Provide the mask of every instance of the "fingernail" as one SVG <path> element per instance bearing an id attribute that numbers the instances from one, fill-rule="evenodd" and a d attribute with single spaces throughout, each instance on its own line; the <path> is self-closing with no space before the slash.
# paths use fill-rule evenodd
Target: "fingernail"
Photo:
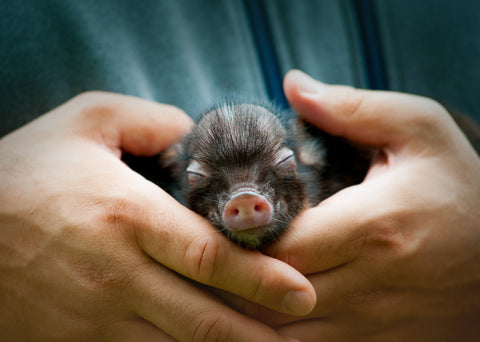
<path id="1" fill-rule="evenodd" d="M 298 315 L 304 315 L 309 313 L 313 308 L 315 303 L 313 299 L 308 292 L 302 291 L 296 290 L 298 291 L 292 291 L 287 294 L 284 298 L 283 302 L 287 310 L 293 314 Z"/>
<path id="2" fill-rule="evenodd" d="M 291 72 L 292 77 L 297 85 L 301 94 L 307 96 L 315 95 L 318 96 L 323 92 L 324 88 L 324 84 L 321 82 L 316 80 L 305 73 L 299 70 L 295 70 Z"/>

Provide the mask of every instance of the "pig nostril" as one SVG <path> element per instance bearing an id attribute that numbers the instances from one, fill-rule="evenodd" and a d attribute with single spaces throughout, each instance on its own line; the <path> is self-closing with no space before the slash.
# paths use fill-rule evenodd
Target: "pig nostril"
<path id="1" fill-rule="evenodd" d="M 234 231 L 238 231 L 263 226 L 268 224 L 272 217 L 272 208 L 270 203 L 262 196 L 255 194 L 245 192 L 233 196 L 226 204 L 223 213 L 223 219 L 230 229 Z"/>

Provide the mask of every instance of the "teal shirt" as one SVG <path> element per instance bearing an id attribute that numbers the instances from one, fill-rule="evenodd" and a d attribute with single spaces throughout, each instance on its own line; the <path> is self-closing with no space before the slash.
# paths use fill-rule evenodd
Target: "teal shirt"
<path id="1" fill-rule="evenodd" d="M 102 90 L 132 95 L 177 106 L 194 116 L 220 98 L 234 94 L 261 99 L 275 97 L 272 87 L 290 68 L 299 68 L 325 82 L 347 84 L 359 87 L 375 87 L 429 96 L 480 120 L 478 95 L 480 91 L 480 2 L 475 0 L 377 0 L 367 1 L 337 0 L 311 1 L 269 0 L 253 1 L 241 0 L 177 0 L 104 0 L 24 0 L 20 1 L 0 0 L 0 137 L 84 91 Z"/>

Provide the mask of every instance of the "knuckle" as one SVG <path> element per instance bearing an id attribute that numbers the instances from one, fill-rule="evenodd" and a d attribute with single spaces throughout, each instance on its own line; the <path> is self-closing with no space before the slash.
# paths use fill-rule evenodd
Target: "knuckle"
<path id="1" fill-rule="evenodd" d="M 70 269 L 77 277 L 81 286 L 95 292 L 114 292 L 119 290 L 127 281 L 131 273 L 128 269 L 131 262 L 125 258 L 124 254 L 117 251 L 124 245 L 124 241 L 129 238 L 124 235 L 131 233 L 131 229 L 125 229 L 126 223 L 133 221 L 139 210 L 121 195 L 110 196 L 96 200 L 102 201 L 93 207 L 94 209 L 87 214 L 84 219 L 61 232 L 67 245 L 74 244 L 78 254 L 70 263 Z M 76 239 L 72 243 L 72 235 Z M 81 245 L 76 241 L 82 241 Z"/>
<path id="2" fill-rule="evenodd" d="M 387 263 L 392 265 L 408 257 L 412 253 L 416 243 L 417 238 L 415 232 L 410 229 L 412 225 L 412 219 L 404 209 L 404 204 L 398 203 L 395 208 L 392 208 L 389 213 L 376 218 L 376 222 L 371 225 L 370 229 L 365 238 L 365 246 L 374 260 L 382 260 Z"/>
<path id="3" fill-rule="evenodd" d="M 447 112 L 443 105 L 441 104 L 437 101 L 431 98 L 425 97 L 421 97 L 421 99 L 423 103 L 423 107 L 425 112 L 433 116 L 433 117 L 437 117 L 443 113 L 443 112 Z"/>
<path id="4" fill-rule="evenodd" d="M 437 125 L 440 119 L 444 119 L 442 114 L 443 110 L 439 103 L 431 99 L 424 99 L 422 105 L 422 110 L 418 112 L 417 117 L 417 125 L 432 127 Z"/>
<path id="5" fill-rule="evenodd" d="M 418 101 L 418 109 L 412 113 L 412 120 L 411 124 L 413 133 L 424 136 L 427 135 L 430 137 L 437 135 L 442 134 L 446 125 L 447 119 L 449 115 L 445 108 L 438 102 L 432 99 L 423 97 L 417 97 Z"/>
<path id="6" fill-rule="evenodd" d="M 102 221 L 116 231 L 125 226 L 134 226 L 135 223 L 141 221 L 144 209 L 141 204 L 131 200 L 127 190 L 123 189 L 123 191 L 116 191 L 114 187 L 110 187 L 108 193 L 102 195 L 99 201 L 100 214 L 102 217 Z"/>
<path id="7" fill-rule="evenodd" d="M 109 291 L 113 289 L 118 289 L 123 282 L 123 272 L 119 272 L 115 264 L 112 260 L 80 260 L 71 264 L 71 270 L 77 275 L 78 283 L 84 288 L 97 292 Z"/>
<path id="8" fill-rule="evenodd" d="M 99 91 L 90 91 L 79 94 L 70 101 L 70 105 L 75 108 L 75 118 L 81 123 L 101 123 L 108 122 L 113 119 L 116 114 L 122 106 L 122 98 L 120 95 L 112 93 Z"/>
<path id="9" fill-rule="evenodd" d="M 204 342 L 205 341 L 230 341 L 232 338 L 232 325 L 230 320 L 228 320 L 224 314 L 219 312 L 206 312 L 199 315 L 194 324 L 194 327 L 192 335 L 192 341 Z"/>
<path id="10" fill-rule="evenodd" d="M 85 122 L 104 122 L 111 121 L 115 114 L 115 110 L 113 106 L 107 103 L 91 103 L 84 106 L 79 112 L 79 119 Z"/>
<path id="11" fill-rule="evenodd" d="M 349 86 L 341 86 L 339 94 L 339 110 L 347 120 L 354 118 L 358 114 L 361 107 L 364 102 L 364 98 L 365 96 L 363 92 L 359 90 Z"/>
<path id="12" fill-rule="evenodd" d="M 66 261 L 65 266 L 68 270 L 69 277 L 75 280 L 76 285 L 82 288 L 85 294 L 94 293 L 99 293 L 112 294 L 118 291 L 124 284 L 129 272 L 125 271 L 127 265 L 122 255 L 116 252 L 115 245 L 119 242 L 111 240 L 111 234 L 100 229 L 90 229 L 86 230 L 84 226 L 75 228 L 73 232 L 71 226 L 68 231 L 63 232 L 62 238 L 63 244 L 62 248 L 70 249 L 75 248 L 75 253 Z M 72 241 L 72 235 L 76 236 Z"/>
<path id="13" fill-rule="evenodd" d="M 188 275 L 204 283 L 209 284 L 213 283 L 217 279 L 219 279 L 219 273 L 222 250 L 222 244 L 213 236 L 204 236 L 200 237 L 193 237 L 192 241 L 186 246 L 183 257 L 183 261 Z"/>
<path id="14" fill-rule="evenodd" d="M 400 236 L 402 229 L 402 225 L 400 220 L 394 217 L 386 217 L 380 220 L 373 230 L 368 236 L 368 241 L 369 245 L 379 249 L 393 249 L 400 245 Z"/>

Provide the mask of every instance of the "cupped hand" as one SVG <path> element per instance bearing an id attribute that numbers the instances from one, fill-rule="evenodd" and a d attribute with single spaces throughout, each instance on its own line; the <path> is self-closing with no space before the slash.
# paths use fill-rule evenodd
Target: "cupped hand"
<path id="1" fill-rule="evenodd" d="M 298 71 L 293 71 L 286 75 L 284 86 L 288 100 L 298 113 L 308 121 L 329 133 L 377 148 L 378 152 L 364 181 L 359 185 L 347 188 L 299 216 L 287 234 L 270 251 L 271 255 L 287 262 L 308 276 L 317 293 L 317 305 L 311 313 L 302 318 L 282 315 L 230 298 L 239 309 L 276 327 L 281 333 L 306 341 L 472 341 L 480 338 L 480 185 L 480 158 L 444 108 L 432 100 L 416 96 L 396 93 L 358 90 L 349 87 L 325 85 Z"/>
<path id="2" fill-rule="evenodd" d="M 209 340 L 250 341 L 257 339 L 279 341 L 286 339 L 269 327 L 234 311 L 189 279 L 225 290 L 284 313 L 305 314 L 313 308 L 315 297 L 311 284 L 298 272 L 283 262 L 259 253 L 246 251 L 232 244 L 201 218 L 182 206 L 161 189 L 127 167 L 119 158 L 123 152 L 147 156 L 156 154 L 181 137 L 191 126 L 191 120 L 180 109 L 127 96 L 104 93 L 87 93 L 77 97 L 0 140 L 0 340 L 5 341 L 28 341 L 59 340 L 63 341 L 108 340 L 116 341 Z"/>

